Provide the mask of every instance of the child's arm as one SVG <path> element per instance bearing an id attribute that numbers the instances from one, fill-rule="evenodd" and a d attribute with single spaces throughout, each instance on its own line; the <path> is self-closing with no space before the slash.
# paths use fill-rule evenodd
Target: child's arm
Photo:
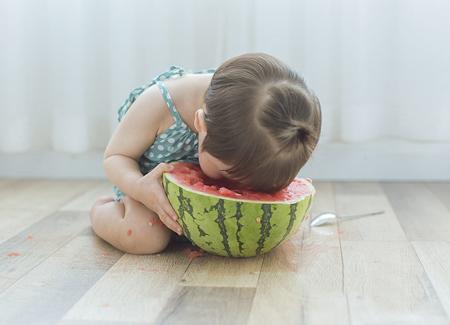
<path id="1" fill-rule="evenodd" d="M 156 86 L 151 86 L 136 99 L 122 119 L 113 133 L 104 153 L 104 158 L 103 165 L 107 176 L 112 183 L 120 188 L 125 193 L 136 200 L 135 185 L 136 181 L 143 176 L 139 169 L 138 160 L 146 149 L 153 143 L 161 123 L 167 115 L 167 109 L 159 91 Z"/>
<path id="2" fill-rule="evenodd" d="M 145 176 L 139 170 L 138 160 L 144 152 L 154 141 L 160 127 L 171 122 L 172 118 L 157 86 L 151 86 L 139 96 L 126 113 L 111 137 L 104 154 L 104 166 L 106 174 L 110 181 L 117 186 L 127 195 L 143 204 L 148 208 L 157 213 L 166 226 L 175 231 L 178 226 L 174 221 L 167 218 L 176 219 L 176 215 L 169 203 L 160 184 L 160 178 L 152 177 L 154 173 L 160 175 L 165 167 L 156 169 Z"/>

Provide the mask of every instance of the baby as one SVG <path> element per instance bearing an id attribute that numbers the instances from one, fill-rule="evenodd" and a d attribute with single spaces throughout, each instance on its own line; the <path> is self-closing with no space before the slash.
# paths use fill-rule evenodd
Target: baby
<path id="1" fill-rule="evenodd" d="M 182 236 L 182 230 L 177 221 L 177 216 L 167 199 L 161 181 L 162 172 L 171 171 L 173 161 L 185 161 L 199 164 L 204 173 L 214 179 L 226 178 L 240 183 L 243 187 L 264 192 L 274 192 L 288 185 L 295 177 L 310 157 L 318 141 L 321 130 L 321 109 L 319 101 L 298 74 L 273 56 L 263 53 L 246 53 L 227 60 L 216 70 L 205 70 L 197 72 L 188 72 L 176 66 L 154 78 L 148 85 L 134 89 L 119 110 L 119 123 L 106 148 L 103 163 L 107 177 L 114 185 L 115 197 L 99 197 L 90 210 L 92 227 L 96 234 L 120 250 L 135 254 L 149 254 L 161 252 L 166 248 L 172 236 Z"/>

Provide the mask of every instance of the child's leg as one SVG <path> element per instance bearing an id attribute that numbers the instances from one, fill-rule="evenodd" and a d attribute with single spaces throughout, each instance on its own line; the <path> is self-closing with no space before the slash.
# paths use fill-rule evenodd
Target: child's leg
<path id="1" fill-rule="evenodd" d="M 165 249 L 169 242 L 171 237 L 172 231 L 159 221 L 159 217 L 141 203 L 125 195 L 122 202 L 114 201 L 113 197 L 100 197 L 94 204 L 90 212 L 91 221 L 93 229 L 98 236 L 117 248 L 125 252 L 135 254 L 151 254 L 160 252 Z"/>

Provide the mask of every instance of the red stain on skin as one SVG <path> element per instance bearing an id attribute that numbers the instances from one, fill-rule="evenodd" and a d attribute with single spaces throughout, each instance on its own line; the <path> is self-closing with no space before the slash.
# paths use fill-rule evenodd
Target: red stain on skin
<path id="1" fill-rule="evenodd" d="M 106 303 L 104 304 L 102 304 L 101 307 L 106 308 L 110 307 L 110 304 Z"/>
<path id="2" fill-rule="evenodd" d="M 194 260 L 195 258 L 205 256 L 204 251 L 198 249 L 192 248 L 187 248 L 183 250 L 186 256 L 189 260 L 190 261 Z"/>
<path id="3" fill-rule="evenodd" d="M 133 235 L 132 234 L 132 230 L 130 229 L 128 229 L 127 234 L 129 236 Z"/>
<path id="4" fill-rule="evenodd" d="M 107 252 L 103 252 L 100 254 L 104 257 L 110 256 L 111 255 Z"/>
<path id="5" fill-rule="evenodd" d="M 32 235 L 28 235 L 27 238 L 29 240 L 33 238 L 33 236 Z"/>
<path id="6" fill-rule="evenodd" d="M 22 255 L 18 252 L 11 252 L 6 255 L 12 257 L 14 257 Z"/>

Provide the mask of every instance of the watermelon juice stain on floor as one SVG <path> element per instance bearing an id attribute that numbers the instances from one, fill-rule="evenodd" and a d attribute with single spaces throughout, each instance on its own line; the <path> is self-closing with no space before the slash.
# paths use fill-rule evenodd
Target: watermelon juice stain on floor
<path id="1" fill-rule="evenodd" d="M 205 256 L 205 252 L 199 249 L 194 248 L 196 247 L 191 247 L 183 250 L 184 253 L 187 258 L 191 261 L 199 257 L 201 257 Z"/>

